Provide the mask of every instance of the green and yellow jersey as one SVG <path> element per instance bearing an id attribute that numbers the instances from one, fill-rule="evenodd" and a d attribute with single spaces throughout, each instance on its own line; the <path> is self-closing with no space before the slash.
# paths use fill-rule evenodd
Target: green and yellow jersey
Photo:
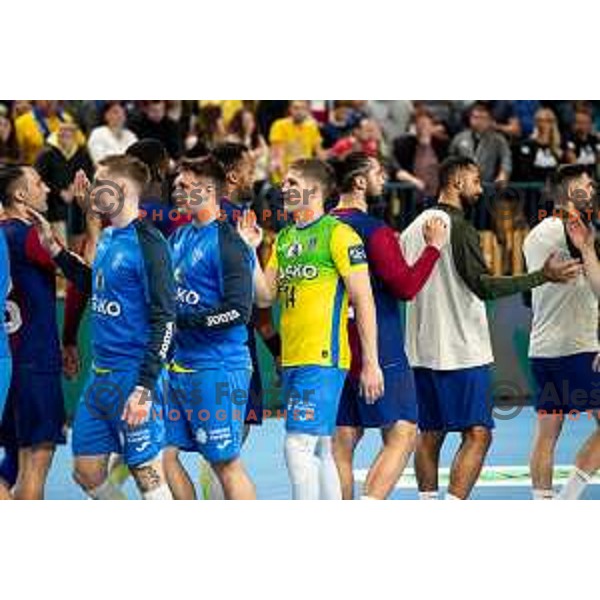
<path id="1" fill-rule="evenodd" d="M 355 271 L 368 271 L 366 255 L 361 239 L 353 229 L 331 216 L 325 215 L 305 227 L 290 225 L 278 234 L 268 265 L 277 271 L 278 297 L 281 313 L 282 365 L 286 367 L 311 365 L 330 366 L 348 369 L 350 365 L 350 352 L 347 330 L 348 306 L 348 295 L 342 278 Z"/>

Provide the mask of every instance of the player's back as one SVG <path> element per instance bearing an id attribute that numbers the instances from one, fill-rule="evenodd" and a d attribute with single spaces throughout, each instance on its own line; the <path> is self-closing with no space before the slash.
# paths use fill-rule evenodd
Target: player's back
<path id="1" fill-rule="evenodd" d="M 176 289 L 176 308 L 178 317 L 209 312 L 222 305 L 225 298 L 225 280 L 236 282 L 236 286 L 248 286 L 248 290 L 238 290 L 248 301 L 248 314 L 251 310 L 253 261 L 250 251 L 232 226 L 226 222 L 217 219 L 208 224 L 202 225 L 192 223 L 179 228 L 169 240 L 171 248 Z M 230 368 L 245 368 L 251 366 L 248 345 L 247 323 L 228 325 L 228 319 L 234 321 L 238 317 L 231 312 L 212 316 L 206 327 L 189 327 L 177 329 L 175 336 L 175 361 L 187 367 L 211 368 L 218 365 Z"/>
<path id="2" fill-rule="evenodd" d="M 52 372 L 60 371 L 62 363 L 57 325 L 56 302 L 55 266 L 45 250 L 41 246 L 35 230 L 31 224 L 19 219 L 8 219 L 0 222 L 0 226 L 5 235 L 10 257 L 11 289 L 8 295 L 7 308 L 7 326 L 14 365 L 25 366 L 39 371 Z"/>
<path id="3" fill-rule="evenodd" d="M 566 356 L 583 352 L 594 352 L 599 349 L 597 327 L 599 314 L 598 301 L 585 275 L 581 273 L 575 281 L 568 284 L 550 283 L 539 286 L 532 291 L 532 322 L 529 353 L 532 357 L 551 357 Z M 569 243 L 562 220 L 555 217 L 547 217 L 533 228 L 524 241 L 523 250 L 528 271 L 532 272 L 543 268 L 544 263 L 551 253 L 558 252 L 560 259 L 570 259 L 576 257 L 576 251 Z"/>
<path id="4" fill-rule="evenodd" d="M 92 297 L 91 301 L 93 352 L 95 366 L 125 370 L 138 367 L 146 351 L 150 334 L 150 306 L 153 301 L 163 302 L 167 306 L 171 299 L 152 298 L 152 294 L 168 293 L 168 289 L 156 291 L 156 284 L 163 282 L 149 281 L 149 264 L 165 254 L 157 251 L 167 247 L 167 242 L 159 231 L 145 219 L 137 219 L 124 228 L 109 227 L 103 230 L 99 240 L 93 267 Z M 170 269 L 170 264 L 162 267 Z"/>
<path id="5" fill-rule="evenodd" d="M 371 266 L 373 258 L 379 247 L 379 241 L 384 234 L 393 235 L 393 232 L 384 221 L 357 209 L 336 209 L 329 213 L 354 229 L 362 239 L 370 266 L 371 284 L 376 309 L 379 359 L 381 366 L 387 366 L 392 364 L 409 366 L 404 349 L 404 338 L 402 328 L 399 301 L 390 291 L 380 278 L 376 276 Z M 353 362 L 352 371 L 357 372 L 361 364 L 354 364 L 356 356 L 360 357 L 360 342 L 356 326 L 353 319 L 349 326 L 349 336 L 352 352 Z"/>
<path id="6" fill-rule="evenodd" d="M 493 362 L 493 358 L 485 304 L 467 286 L 459 274 L 454 261 L 453 245 L 461 243 L 462 230 L 472 226 L 466 220 L 462 211 L 449 207 L 428 209 L 419 215 L 400 236 L 405 259 L 411 264 L 420 256 L 425 247 L 423 228 L 426 221 L 434 217 L 442 219 L 448 225 L 450 242 L 442 248 L 436 269 L 415 299 L 407 305 L 406 348 L 411 366 L 442 370 L 454 370 L 484 365 Z"/>

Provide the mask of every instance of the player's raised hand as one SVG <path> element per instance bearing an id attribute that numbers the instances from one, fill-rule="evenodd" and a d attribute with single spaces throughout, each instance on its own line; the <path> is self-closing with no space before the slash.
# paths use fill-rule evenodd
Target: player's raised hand
<path id="1" fill-rule="evenodd" d="M 130 427 L 136 427 L 147 421 L 149 416 L 152 403 L 150 391 L 137 385 L 134 390 L 130 395 L 125 405 L 122 418 Z"/>
<path id="2" fill-rule="evenodd" d="M 582 252 L 586 250 L 594 247 L 595 237 L 594 231 L 591 225 L 585 223 L 578 214 L 576 215 L 571 215 L 566 227 L 569 237 L 576 248 Z"/>
<path id="3" fill-rule="evenodd" d="M 46 218 L 39 212 L 27 205 L 23 205 L 26 214 L 36 229 L 41 243 L 52 256 L 57 255 L 63 249 L 56 240 L 54 233 L 50 224 Z"/>
<path id="4" fill-rule="evenodd" d="M 237 222 L 237 229 L 238 233 L 242 238 L 246 244 L 255 249 L 259 247 L 263 239 L 263 229 L 258 225 L 256 216 L 253 211 L 245 211 Z"/>
<path id="5" fill-rule="evenodd" d="M 570 281 L 579 275 L 582 271 L 581 261 L 575 259 L 561 260 L 558 256 L 558 252 L 552 252 L 545 262 L 543 268 L 543 273 L 548 281 L 556 283 L 565 283 Z"/>
<path id="6" fill-rule="evenodd" d="M 361 394 L 365 399 L 368 404 L 373 404 L 384 394 L 384 382 L 382 370 L 378 365 L 363 364 L 360 375 L 359 389 Z"/>
<path id="7" fill-rule="evenodd" d="M 444 220 L 439 217 L 432 217 L 425 222 L 423 226 L 423 234 L 426 244 L 440 249 L 448 242 L 448 228 Z"/>

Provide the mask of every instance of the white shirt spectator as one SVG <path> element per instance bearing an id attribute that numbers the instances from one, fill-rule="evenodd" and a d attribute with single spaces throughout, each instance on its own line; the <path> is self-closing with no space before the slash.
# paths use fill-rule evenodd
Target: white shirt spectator
<path id="1" fill-rule="evenodd" d="M 95 128 L 91 131 L 88 142 L 88 151 L 95 165 L 106 156 L 124 154 L 129 147 L 137 141 L 137 136 L 131 131 L 125 128 L 114 131 L 107 126 L 103 125 Z"/>

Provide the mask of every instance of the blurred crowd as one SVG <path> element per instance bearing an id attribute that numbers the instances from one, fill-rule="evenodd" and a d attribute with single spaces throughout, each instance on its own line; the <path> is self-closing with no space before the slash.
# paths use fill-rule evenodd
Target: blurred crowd
<path id="1" fill-rule="evenodd" d="M 486 193 L 470 217 L 480 231 L 485 258 L 496 275 L 522 272 L 521 241 L 544 210 L 551 209 L 551 199 L 546 196 L 547 183 L 559 164 L 567 163 L 585 164 L 596 177 L 600 154 L 600 101 L 414 101 L 402 100 L 348 101 L 263 100 L 183 101 L 28 101 L 0 101 L 0 163 L 34 164 L 50 189 L 49 220 L 64 225 L 66 237 L 70 228 L 77 228 L 70 217 L 75 175 L 81 169 L 91 178 L 95 163 L 108 155 L 122 153 L 137 140 L 150 138 L 160 141 L 167 152 L 172 170 L 180 159 L 202 157 L 224 142 L 231 141 L 246 144 L 254 158 L 255 193 L 267 204 L 278 208 L 278 186 L 288 165 L 296 159 L 314 156 L 334 161 L 358 149 L 383 159 L 389 171 L 386 197 L 373 199 L 372 208 L 398 229 L 405 227 L 420 211 L 434 203 L 438 190 L 438 167 L 447 155 L 470 156 L 480 165 Z M 168 185 L 161 200 L 169 204 Z M 277 228 L 275 221 L 266 225 Z"/>

